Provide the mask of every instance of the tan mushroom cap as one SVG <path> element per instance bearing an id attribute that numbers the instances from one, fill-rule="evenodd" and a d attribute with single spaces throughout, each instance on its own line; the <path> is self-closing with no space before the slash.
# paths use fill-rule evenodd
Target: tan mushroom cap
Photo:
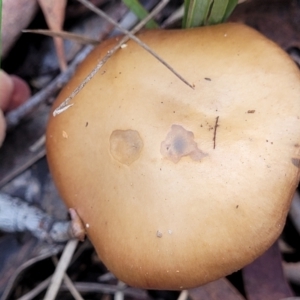
<path id="1" fill-rule="evenodd" d="M 0 110 L 0 147 L 1 147 L 5 137 L 6 129 L 6 125 L 5 118 L 1 109 Z"/>
<path id="2" fill-rule="evenodd" d="M 13 93 L 14 88 L 14 84 L 11 77 L 4 71 L 0 69 L 0 109 L 2 110 L 6 110 L 9 105 L 10 99 Z"/>
<path id="3" fill-rule="evenodd" d="M 299 180 L 300 138 L 300 76 L 298 68 L 278 46 L 250 28 L 237 24 L 226 24 L 181 31 L 149 31 L 138 35 L 196 88 L 192 89 L 183 83 L 160 63 L 134 42 L 129 42 L 113 56 L 72 102 L 73 106 L 50 120 L 47 135 L 47 150 L 50 167 L 59 190 L 67 205 L 76 209 L 87 228 L 87 233 L 104 263 L 119 279 L 133 286 L 161 289 L 183 289 L 204 284 L 238 270 L 258 257 L 277 239 L 283 228 L 291 199 Z M 54 109 L 66 98 L 117 41 L 111 40 L 96 48 L 80 67 L 74 77 L 58 97 Z"/>

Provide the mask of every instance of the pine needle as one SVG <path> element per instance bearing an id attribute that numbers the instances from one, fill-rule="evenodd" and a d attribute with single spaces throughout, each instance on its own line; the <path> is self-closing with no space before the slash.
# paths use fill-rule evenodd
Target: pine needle
<path id="1" fill-rule="evenodd" d="M 67 99 L 66 99 L 54 110 L 53 115 L 54 117 L 61 113 L 71 106 L 70 102 L 82 89 L 94 76 L 119 48 L 130 39 L 135 41 L 156 58 L 172 72 L 182 81 L 193 89 L 195 88 L 187 81 L 168 64 L 164 61 L 148 46 L 137 38 L 134 34 L 144 27 L 145 24 L 167 4 L 170 0 L 164 0 L 159 3 L 146 18 L 141 21 L 131 32 L 121 27 L 118 23 L 113 20 L 102 11 L 89 2 L 85 0 L 77 0 L 89 8 L 100 16 L 105 18 L 114 25 L 122 31 L 125 35 L 117 45 L 110 50 L 91 72 L 82 82 L 71 94 Z"/>

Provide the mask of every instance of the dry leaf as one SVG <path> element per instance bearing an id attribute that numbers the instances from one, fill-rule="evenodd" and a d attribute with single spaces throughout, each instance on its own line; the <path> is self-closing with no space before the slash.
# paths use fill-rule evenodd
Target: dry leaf
<path id="1" fill-rule="evenodd" d="M 44 14 L 47 23 L 49 28 L 54 31 L 61 31 L 62 29 L 65 17 L 65 10 L 67 1 L 65 0 L 38 0 L 38 2 Z M 56 48 L 57 55 L 59 60 L 60 67 L 62 71 L 66 70 L 67 67 L 65 58 L 63 41 L 61 38 L 55 37 L 54 40 Z"/>
<path id="2" fill-rule="evenodd" d="M 2 31 L 1 29 L 2 41 L 1 45 L 2 47 L 2 54 L 1 52 L 2 58 L 6 56 L 16 40 L 20 36 L 22 29 L 26 28 L 33 18 L 35 14 L 38 7 L 36 0 L 21 0 L 15 1 L 7 0 L 3 0 L 2 7 Z"/>

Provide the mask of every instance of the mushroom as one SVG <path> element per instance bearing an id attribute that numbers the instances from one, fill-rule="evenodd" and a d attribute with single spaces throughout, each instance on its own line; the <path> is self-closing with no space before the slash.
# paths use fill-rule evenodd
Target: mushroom
<path id="1" fill-rule="evenodd" d="M 9 105 L 10 100 L 12 93 L 13 95 L 14 86 L 13 82 L 10 76 L 4 71 L 0 69 L 0 96 L 1 94 L 0 103 L 0 108 L 1 110 L 5 110 Z"/>
<path id="2" fill-rule="evenodd" d="M 13 92 L 13 83 L 11 79 L 7 73 L 0 69 L 0 148 L 2 144 L 5 137 L 6 128 L 6 124 L 4 116 L 3 111 L 9 104 L 10 98 Z"/>
<path id="3" fill-rule="evenodd" d="M 1 94 L 0 103 L 0 109 L 5 112 L 10 111 L 16 108 L 25 102 L 31 95 L 30 89 L 28 85 L 24 80 L 19 77 L 15 75 L 9 75 L 4 71 L 0 69 L 0 96 Z"/>
<path id="4" fill-rule="evenodd" d="M 188 30 L 156 30 L 143 32 L 138 36 L 194 86 L 194 90 L 187 86 L 142 48 L 131 41 L 114 55 L 75 98 L 64 112 L 50 119 L 47 131 L 47 151 L 50 168 L 59 191 L 68 207 L 76 209 L 99 256 L 107 267 L 121 280 L 133 286 L 151 289 L 184 289 L 201 285 L 236 271 L 250 263 L 268 249 L 278 237 L 283 229 L 291 200 L 299 180 L 300 150 L 300 77 L 298 68 L 278 46 L 254 30 L 244 25 L 229 23 Z M 74 90 L 119 38 L 114 38 L 103 43 L 92 52 L 57 98 L 54 109 Z"/>
<path id="5" fill-rule="evenodd" d="M 4 116 L 2 111 L 0 108 L 0 148 L 4 140 L 5 136 L 6 128 L 6 124 Z"/>
<path id="6" fill-rule="evenodd" d="M 17 76 L 13 75 L 9 75 L 4 71 L 0 69 L 0 148 L 2 144 L 5 137 L 6 124 L 3 112 L 6 112 L 14 109 L 18 107 L 30 97 L 31 92 L 29 87 L 25 81 Z"/>

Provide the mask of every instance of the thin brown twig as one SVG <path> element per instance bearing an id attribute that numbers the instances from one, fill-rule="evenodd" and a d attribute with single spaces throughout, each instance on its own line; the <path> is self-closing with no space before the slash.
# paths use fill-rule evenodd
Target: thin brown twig
<path id="1" fill-rule="evenodd" d="M 64 39 L 68 39 L 81 44 L 86 44 L 95 45 L 99 44 L 99 40 L 97 40 L 87 37 L 86 36 L 70 32 L 62 31 L 49 30 L 41 29 L 30 29 L 32 30 L 27 29 L 26 30 L 22 30 L 23 33 L 30 33 L 43 35 L 53 37 L 59 37 Z"/>
<path id="2" fill-rule="evenodd" d="M 27 101 L 16 109 L 8 113 L 6 116 L 7 129 L 9 130 L 13 128 L 19 124 L 22 119 L 28 115 L 42 103 L 46 101 L 49 98 L 57 93 L 70 79 L 74 73 L 78 65 L 83 61 L 93 48 L 93 46 L 89 45 L 84 47 L 75 58 L 68 68 L 66 72 L 62 73 L 55 78 L 48 86 L 33 96 Z"/>
<path id="3" fill-rule="evenodd" d="M 69 97 L 64 100 L 53 112 L 53 116 L 60 114 L 71 106 L 70 102 L 84 87 L 94 76 L 119 48 L 130 39 L 132 39 L 152 54 L 156 58 L 162 63 L 170 70 L 181 80 L 186 84 L 192 88 L 195 88 L 189 83 L 178 73 L 169 65 L 164 61 L 148 46 L 139 40 L 134 34 L 144 27 L 147 22 L 155 16 L 158 12 L 162 10 L 169 1 L 170 0 L 163 0 L 149 13 L 147 17 L 142 20 L 139 24 L 134 27 L 133 30 L 129 31 L 121 27 L 118 23 L 113 20 L 102 11 L 89 2 L 85 0 L 77 0 L 88 7 L 93 11 L 99 15 L 103 17 L 107 18 L 108 21 L 113 23 L 117 27 L 124 33 L 126 34 L 115 47 L 112 48 L 103 58 L 90 73 L 72 93 Z"/>
<path id="4" fill-rule="evenodd" d="M 214 128 L 213 143 L 213 149 L 217 148 L 216 147 L 216 138 L 217 128 L 219 125 L 218 126 L 219 116 L 217 116 L 216 119 Z"/>
<path id="5" fill-rule="evenodd" d="M 47 85 L 44 89 L 37 93 L 29 99 L 23 104 L 6 115 L 7 129 L 10 130 L 17 126 L 21 121 L 23 119 L 35 110 L 39 105 L 57 94 L 62 87 L 68 82 L 73 75 L 77 67 L 86 57 L 90 53 L 93 48 L 92 45 L 88 45 L 78 52 L 78 53 L 72 61 L 68 68 L 66 72 L 60 74 Z M 114 27 L 108 22 L 104 22 L 99 33 L 99 42 L 105 38 L 111 31 Z M 125 9 L 121 16 L 119 13 L 115 14 L 113 12 L 112 17 L 117 20 L 125 13 Z M 123 8 L 123 5 L 119 6 Z"/>
<path id="6" fill-rule="evenodd" d="M 46 155 L 46 150 L 44 146 L 37 152 L 37 153 L 23 164 L 19 165 L 18 166 L 18 167 L 11 172 L 10 172 L 6 175 L 0 179 L 0 189 L 13 179 L 19 175 L 30 167 Z"/>
<path id="7" fill-rule="evenodd" d="M 125 29 L 121 26 L 105 13 L 90 2 L 86 0 L 76 0 L 78 1 L 87 7 L 98 15 L 104 18 L 109 22 L 110 22 L 117 27 L 120 31 L 138 44 L 152 55 L 166 67 L 176 76 L 187 85 L 193 89 L 195 87 L 191 84 L 184 78 L 170 65 L 151 49 L 148 45 L 143 42 L 137 37 L 134 34 L 139 30 L 160 11 L 164 8 L 169 1 L 170 0 L 162 0 L 152 12 L 144 19 L 139 23 L 143 24 L 141 28 L 135 31 L 129 31 Z"/>

